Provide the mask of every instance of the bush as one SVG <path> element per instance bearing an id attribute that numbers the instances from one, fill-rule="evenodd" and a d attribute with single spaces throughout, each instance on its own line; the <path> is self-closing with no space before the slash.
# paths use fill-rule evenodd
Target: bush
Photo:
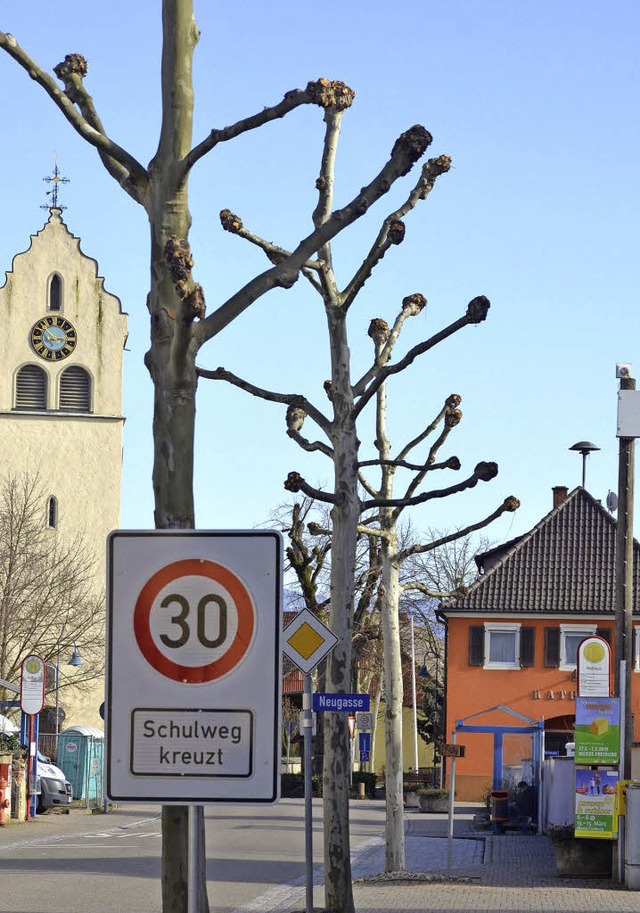
<path id="1" fill-rule="evenodd" d="M 284 798 L 304 798 L 304 775 L 301 773 L 283 773 L 281 776 L 281 796 Z M 314 775 L 312 778 L 312 793 L 313 797 L 322 797 L 322 779 L 321 775 Z"/>
<path id="2" fill-rule="evenodd" d="M 429 788 L 422 788 L 418 790 L 418 795 L 425 798 L 440 799 L 449 799 L 449 789 Z"/>
<path id="3" fill-rule="evenodd" d="M 26 751 L 21 744 L 18 733 L 12 734 L 4 733 L 0 733 L 0 753 L 5 753 L 23 757 L 26 753 Z"/>

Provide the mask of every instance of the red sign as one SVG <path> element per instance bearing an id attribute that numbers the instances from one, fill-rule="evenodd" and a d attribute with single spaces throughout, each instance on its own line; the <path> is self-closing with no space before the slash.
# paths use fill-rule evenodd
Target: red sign
<path id="1" fill-rule="evenodd" d="M 237 667 L 252 642 L 255 629 L 255 613 L 252 600 L 242 581 L 229 569 L 217 563 L 201 559 L 186 559 L 174 562 L 162 568 L 147 581 L 137 598 L 133 619 L 135 637 L 139 648 L 148 663 L 164 677 L 183 683 L 206 683 L 220 678 Z"/>

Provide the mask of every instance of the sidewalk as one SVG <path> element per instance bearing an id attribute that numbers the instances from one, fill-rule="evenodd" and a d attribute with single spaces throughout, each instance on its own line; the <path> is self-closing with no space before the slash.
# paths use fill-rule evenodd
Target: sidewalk
<path id="1" fill-rule="evenodd" d="M 640 893 L 627 891 L 607 880 L 566 878 L 555 875 L 555 850 L 546 836 L 526 835 L 517 832 L 497 835 L 475 829 L 472 816 L 479 809 L 457 808 L 449 867 L 447 856 L 447 819 L 445 815 L 433 815 L 409 811 L 406 815 L 406 878 L 384 876 L 384 837 L 379 838 L 360 850 L 353 862 L 354 896 L 357 913 L 423 913 L 427 910 L 437 913 L 453 913 L 459 911 L 485 911 L 489 913 L 566 913 L 640 913 Z M 323 910 L 324 888 L 319 884 L 314 890 L 315 911 Z M 304 893 L 296 902 L 282 908 L 290 913 L 304 910 Z"/>

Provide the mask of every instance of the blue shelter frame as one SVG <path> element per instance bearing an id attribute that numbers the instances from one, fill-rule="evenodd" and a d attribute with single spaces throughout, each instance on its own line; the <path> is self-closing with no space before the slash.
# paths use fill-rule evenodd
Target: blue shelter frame
<path id="1" fill-rule="evenodd" d="M 502 789 L 503 779 L 503 743 L 505 734 L 514 734 L 521 735 L 530 734 L 532 738 L 532 753 L 533 785 L 536 790 L 538 798 L 538 828 L 540 823 L 542 768 L 542 759 L 544 755 L 544 720 L 538 721 L 504 705 L 497 705 L 456 721 L 454 732 L 454 742 L 456 733 L 480 733 L 493 735 L 493 764 L 492 789 L 497 790 Z M 490 725 L 472 724 L 468 722 L 494 712 L 501 712 L 515 719 L 520 721 L 520 725 Z"/>

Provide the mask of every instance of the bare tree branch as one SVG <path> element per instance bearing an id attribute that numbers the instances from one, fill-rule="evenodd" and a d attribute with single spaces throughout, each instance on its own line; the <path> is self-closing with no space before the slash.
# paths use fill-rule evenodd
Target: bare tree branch
<path id="1" fill-rule="evenodd" d="M 489 301 L 485 296 L 480 296 L 469 303 L 466 314 L 430 338 L 415 346 L 398 362 L 393 365 L 388 365 L 379 370 L 372 369 L 363 376 L 354 387 L 354 396 L 359 397 L 359 401 L 354 411 L 357 417 L 367 403 L 389 376 L 400 372 L 410 365 L 415 359 L 452 335 L 466 325 L 482 322 L 486 317 L 489 307 Z"/>
<path id="2" fill-rule="evenodd" d="M 305 90 L 297 89 L 287 92 L 282 100 L 274 106 L 264 108 L 259 112 L 222 129 L 213 129 L 206 139 L 193 148 L 185 158 L 182 164 L 184 175 L 188 172 L 196 162 L 219 144 L 235 138 L 247 132 L 258 128 L 270 122 L 281 118 L 302 105 L 315 104 L 326 108 L 330 102 L 336 103 L 340 101 L 348 108 L 355 94 L 344 83 L 320 79 L 321 80 L 309 82 Z"/>
<path id="3" fill-rule="evenodd" d="M 412 555 L 425 553 L 441 547 L 451 542 L 464 537 L 471 533 L 483 528 L 491 523 L 505 512 L 514 512 L 520 507 L 520 501 L 514 496 L 509 496 L 503 502 L 495 511 L 482 520 L 425 544 L 415 544 L 401 552 L 398 557 L 401 562 Z"/>
<path id="4" fill-rule="evenodd" d="M 71 99 L 58 86 L 52 77 L 48 74 L 25 52 L 12 35 L 0 31 L 0 47 L 4 50 L 27 72 L 30 77 L 44 89 L 77 133 L 90 144 L 123 166 L 130 175 L 131 181 L 129 187 L 122 185 L 131 195 L 131 188 L 144 186 L 147 176 L 146 169 L 132 156 L 125 150 L 110 139 L 79 113 Z"/>
<path id="5" fill-rule="evenodd" d="M 377 499 L 363 502 L 362 509 L 370 509 L 382 507 L 406 507 L 424 503 L 430 500 L 442 498 L 475 487 L 478 481 L 489 481 L 497 475 L 498 469 L 497 464 L 492 462 L 482 462 L 477 464 L 473 474 L 462 482 L 444 489 L 426 492 L 413 498 L 395 499 Z"/>
<path id="6" fill-rule="evenodd" d="M 297 472 L 290 472 L 284 484 L 285 490 L 295 493 L 302 492 L 310 498 L 326 503 L 335 504 L 337 499 L 333 493 L 326 492 L 312 487 Z"/>
<path id="7" fill-rule="evenodd" d="M 299 407 L 316 422 L 319 427 L 329 435 L 332 426 L 328 419 L 305 398 L 299 394 L 280 394 L 256 386 L 221 367 L 214 370 L 196 367 L 196 372 L 199 377 L 214 380 L 222 380 L 245 391 L 256 397 L 269 401 Z"/>
<path id="8" fill-rule="evenodd" d="M 341 209 L 334 211 L 326 221 L 300 242 L 297 248 L 285 260 L 254 278 L 204 320 L 195 327 L 194 340 L 198 347 L 218 333 L 257 299 L 271 289 L 278 286 L 289 287 L 294 284 L 300 271 L 312 255 L 345 228 L 364 215 L 372 205 L 386 193 L 398 178 L 405 175 L 424 152 L 427 132 L 423 127 L 416 126 L 407 131 L 396 141 L 389 160 L 376 177 L 355 196 L 351 202 Z"/>
<path id="9" fill-rule="evenodd" d="M 425 199 L 435 183 L 436 178 L 450 169 L 451 161 L 449 156 L 443 155 L 437 158 L 428 160 L 423 167 L 420 178 L 402 206 L 387 216 L 374 243 L 367 256 L 344 291 L 342 297 L 344 306 L 348 308 L 367 280 L 375 267 L 382 259 L 391 246 L 402 243 L 405 234 L 404 225 L 401 219 L 416 206 L 419 200 Z"/>

